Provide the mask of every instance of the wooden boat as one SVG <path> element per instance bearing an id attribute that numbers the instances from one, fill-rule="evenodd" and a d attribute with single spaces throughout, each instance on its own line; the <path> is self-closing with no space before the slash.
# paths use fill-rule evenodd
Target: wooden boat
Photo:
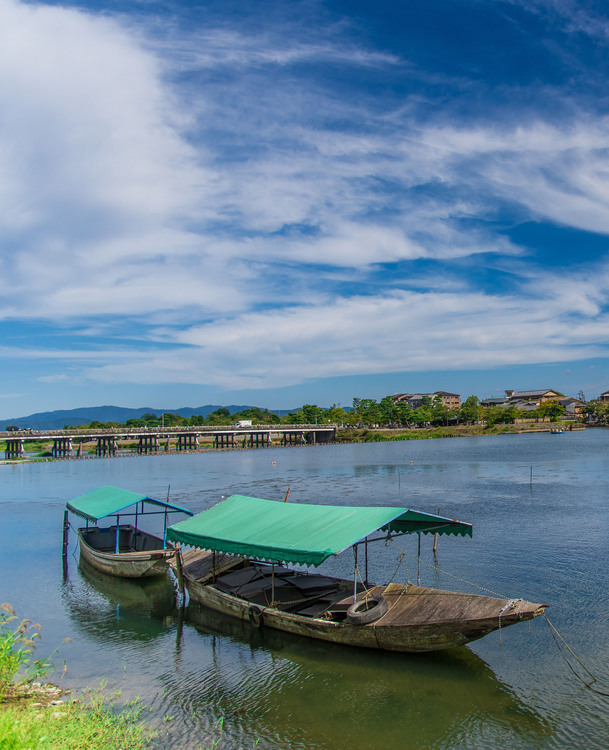
<path id="1" fill-rule="evenodd" d="M 176 505 L 133 492 L 110 486 L 103 486 L 76 498 L 68 503 L 66 513 L 71 512 L 86 520 L 86 527 L 77 529 L 81 556 L 94 567 L 103 573 L 126 578 L 135 578 L 162 575 L 167 572 L 170 558 L 175 554 L 174 548 L 166 540 L 168 514 L 179 512 L 192 516 L 190 511 Z M 142 516 L 162 514 L 164 518 L 163 537 L 158 537 L 137 527 Z M 97 523 L 106 517 L 116 517 L 116 523 L 110 527 L 89 526 L 89 522 Z M 134 516 L 135 524 L 120 524 L 120 516 Z"/>
<path id="2" fill-rule="evenodd" d="M 404 508 L 364 508 L 290 504 L 234 495 L 204 512 L 168 528 L 168 539 L 196 548 L 176 556 L 175 569 L 179 580 L 187 589 L 192 600 L 212 609 L 249 622 L 254 628 L 267 627 L 329 642 L 391 651 L 420 652 L 451 648 L 478 639 L 492 631 L 541 615 L 546 606 L 523 601 L 438 590 L 411 584 L 375 585 L 367 582 L 367 571 L 360 580 L 357 550 L 363 545 L 367 555 L 368 544 L 409 533 L 432 533 L 471 536 L 472 525 Z M 289 568 L 287 562 L 314 566 L 350 547 L 354 548 L 355 569 L 353 581 Z"/>

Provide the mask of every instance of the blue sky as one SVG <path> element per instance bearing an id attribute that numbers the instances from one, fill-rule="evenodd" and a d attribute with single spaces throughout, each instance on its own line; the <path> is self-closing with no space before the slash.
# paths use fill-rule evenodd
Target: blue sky
<path id="1" fill-rule="evenodd" d="M 231 403 L 287 408 L 306 403 L 349 405 L 354 396 L 379 398 L 392 392 L 445 390 L 488 397 L 506 389 L 552 388 L 593 398 L 609 387 L 609 9 L 605 3 L 562 0 L 371 2 L 266 1 L 37 3 L 0 0 L 0 416 L 7 418 L 37 411 L 107 404 L 164 408 Z"/>

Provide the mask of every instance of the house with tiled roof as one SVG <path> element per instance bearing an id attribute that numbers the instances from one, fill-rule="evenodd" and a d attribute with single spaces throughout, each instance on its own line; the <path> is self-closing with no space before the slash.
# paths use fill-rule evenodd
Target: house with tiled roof
<path id="1" fill-rule="evenodd" d="M 543 402 L 565 398 L 563 394 L 555 390 L 549 389 L 539 389 L 537 390 L 520 391 L 508 390 L 505 391 L 506 396 L 510 405 L 518 405 L 517 402 L 535 403 L 537 406 Z"/>
<path id="2" fill-rule="evenodd" d="M 422 405 L 424 395 L 432 399 L 439 398 L 443 406 L 450 409 L 459 409 L 461 405 L 460 395 L 444 391 L 438 391 L 431 393 L 420 393 L 414 394 L 408 393 L 396 394 L 391 397 L 394 403 L 407 403 L 413 409 L 417 409 Z"/>
<path id="3" fill-rule="evenodd" d="M 492 397 L 488 398 L 483 398 L 479 399 L 479 404 L 486 408 L 496 406 L 504 406 L 508 405 L 509 401 L 508 397 Z"/>
<path id="4" fill-rule="evenodd" d="M 563 398 L 561 399 L 557 399 L 558 403 L 565 407 L 564 417 L 576 419 L 579 418 L 583 411 L 585 404 L 582 400 L 575 398 Z"/>

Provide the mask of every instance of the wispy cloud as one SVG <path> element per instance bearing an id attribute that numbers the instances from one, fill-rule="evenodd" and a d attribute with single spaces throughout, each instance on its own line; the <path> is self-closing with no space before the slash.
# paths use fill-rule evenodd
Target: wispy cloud
<path id="1" fill-rule="evenodd" d="M 165 29 L 139 17 L 107 17 L 68 8 L 0 0 L 0 201 L 0 320 L 52 321 L 87 344 L 64 350 L 65 336 L 46 349 L 4 348 L 4 356 L 70 360 L 70 376 L 113 382 L 181 382 L 264 388 L 329 376 L 556 361 L 602 355 L 606 346 L 607 274 L 601 260 L 587 277 L 574 277 L 566 259 L 546 270 L 509 238 L 504 228 L 522 221 L 545 221 L 597 233 L 609 233 L 609 119 L 570 100 L 559 124 L 530 104 L 490 105 L 478 119 L 448 100 L 443 111 L 427 107 L 418 85 L 426 72 L 407 59 L 357 38 L 350 27 L 332 22 L 315 29 L 283 20 L 250 30 L 225 23 L 187 31 L 169 23 Z M 482 268 L 510 267 L 509 288 L 480 287 L 473 272 Z M 387 78 L 402 87 L 399 96 L 386 85 Z"/>

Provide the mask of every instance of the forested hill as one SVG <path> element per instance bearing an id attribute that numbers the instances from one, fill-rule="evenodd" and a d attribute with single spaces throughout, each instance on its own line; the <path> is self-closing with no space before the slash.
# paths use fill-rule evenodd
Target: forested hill
<path id="1" fill-rule="evenodd" d="M 38 413 L 26 416 L 0 420 L 0 428 L 4 428 L 9 425 L 14 425 L 21 428 L 28 428 L 38 430 L 46 430 L 61 429 L 65 426 L 72 427 L 89 424 L 94 421 L 124 424 L 129 419 L 138 418 L 145 414 L 153 414 L 159 415 L 169 412 L 186 417 L 197 415 L 207 416 L 223 406 L 219 405 L 206 405 L 198 407 L 184 407 L 176 409 L 156 409 L 149 407 L 127 408 L 108 405 L 106 406 L 86 407 L 69 410 L 62 410 Z M 232 414 L 253 407 L 245 405 L 231 405 L 225 406 Z"/>

